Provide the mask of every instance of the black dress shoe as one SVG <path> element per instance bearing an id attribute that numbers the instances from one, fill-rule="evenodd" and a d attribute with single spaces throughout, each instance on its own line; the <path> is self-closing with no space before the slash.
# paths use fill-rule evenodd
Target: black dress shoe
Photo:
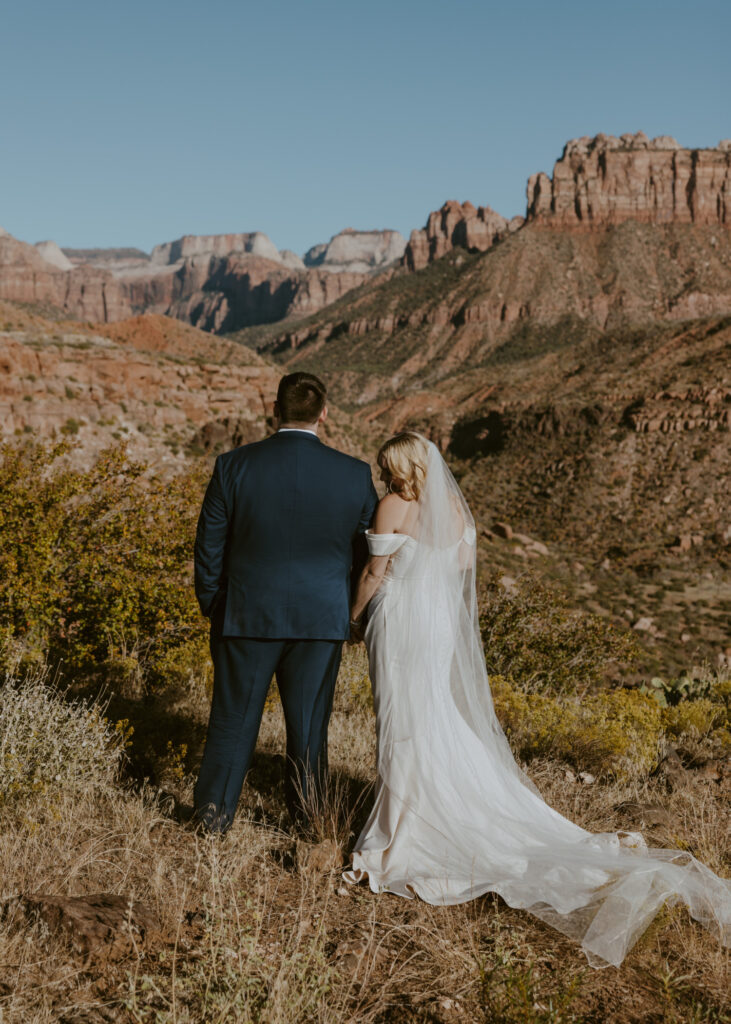
<path id="1" fill-rule="evenodd" d="M 232 821 L 232 817 L 224 812 L 218 811 L 214 807 L 209 807 L 199 811 L 194 809 L 190 819 L 190 824 L 199 832 L 204 835 L 212 837 L 221 837 L 225 835 L 231 827 Z"/>

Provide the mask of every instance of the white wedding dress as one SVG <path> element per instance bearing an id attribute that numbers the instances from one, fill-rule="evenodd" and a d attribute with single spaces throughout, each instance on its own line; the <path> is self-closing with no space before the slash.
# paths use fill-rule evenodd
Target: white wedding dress
<path id="1" fill-rule="evenodd" d="M 551 808 L 517 765 L 494 712 L 478 625 L 475 583 L 475 527 L 466 502 L 437 448 L 430 441 L 427 481 L 419 501 L 418 520 L 411 534 L 366 534 L 372 556 L 391 556 L 385 579 L 369 605 L 366 639 L 376 715 L 378 780 L 374 807 L 355 847 L 352 869 L 343 874 L 349 883 L 368 879 L 372 891 L 419 897 L 432 904 L 457 904 L 490 892 L 498 893 L 511 907 L 526 909 L 579 942 L 592 966 L 618 965 L 664 903 L 683 900 L 692 915 L 727 944 L 731 943 L 731 886 L 684 850 L 648 850 L 639 833 L 589 833 Z"/>

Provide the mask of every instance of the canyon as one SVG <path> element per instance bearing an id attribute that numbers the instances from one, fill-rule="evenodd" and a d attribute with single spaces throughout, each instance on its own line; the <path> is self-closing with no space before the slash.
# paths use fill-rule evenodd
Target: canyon
<path id="1" fill-rule="evenodd" d="M 64 252 L 48 241 L 33 247 L 0 233 L 0 351 L 3 434 L 71 437 L 78 456 L 122 439 L 164 472 L 176 472 L 187 461 L 262 436 L 271 428 L 268 409 L 280 373 L 298 368 L 319 373 L 328 381 L 334 406 L 328 440 L 370 458 L 383 438 L 395 430 L 416 428 L 435 441 L 449 460 L 478 519 L 480 567 L 514 581 L 527 572 L 564 590 L 573 603 L 636 630 L 657 670 L 683 670 L 703 660 L 731 659 L 725 624 L 731 611 L 731 524 L 728 513 L 731 395 L 731 227 L 728 204 L 731 143 L 700 151 L 639 134 L 571 140 L 552 171 L 529 178 L 525 216 L 508 220 L 485 205 L 449 200 L 406 240 L 392 232 L 343 232 L 299 257 L 277 250 L 265 235 L 187 236 L 147 253 L 132 249 Z"/>
<path id="2" fill-rule="evenodd" d="M 220 333 L 248 325 L 305 315 L 317 311 L 402 258 L 406 240 L 395 231 L 356 231 L 349 228 L 322 244 L 311 248 L 303 259 L 288 250 L 278 250 L 263 232 L 185 237 L 155 247 L 149 255 L 138 249 L 63 250 L 50 241 L 29 245 L 0 230 L 0 298 L 51 307 L 68 318 L 110 323 L 144 312 L 171 316 L 208 331 Z"/>

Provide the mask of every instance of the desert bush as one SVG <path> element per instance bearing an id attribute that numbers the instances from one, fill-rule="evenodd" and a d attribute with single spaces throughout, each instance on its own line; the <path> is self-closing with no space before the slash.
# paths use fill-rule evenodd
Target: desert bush
<path id="1" fill-rule="evenodd" d="M 688 701 L 662 709 L 663 727 L 670 736 L 679 736 L 687 734 L 702 737 L 709 735 L 714 728 L 724 726 L 725 710 L 707 698 L 703 698 L 693 701 Z"/>
<path id="2" fill-rule="evenodd" d="M 552 697 L 543 693 L 525 693 L 503 676 L 492 676 L 490 680 L 496 712 L 516 753 L 524 759 L 543 756 L 559 759 L 582 769 L 587 769 L 621 778 L 646 775 L 656 764 L 663 726 L 661 709 L 652 698 L 633 690 L 606 690 L 582 699 L 568 696 Z"/>
<path id="3" fill-rule="evenodd" d="M 564 598 L 534 580 L 514 590 L 503 587 L 497 573 L 486 584 L 480 600 L 480 623 L 488 670 L 502 676 L 509 676 L 523 687 L 543 691 L 570 693 L 591 688 L 602 682 L 612 664 L 630 665 L 636 661 L 640 652 L 636 637 L 630 630 L 617 628 L 598 616 L 571 609 Z"/>
<path id="4" fill-rule="evenodd" d="M 104 719 L 101 706 L 67 699 L 63 693 L 48 682 L 45 671 L 36 671 L 22 679 L 7 674 L 0 688 L 0 806 L 55 787 L 87 793 L 91 789 L 110 784 L 119 771 L 126 735 L 124 722 L 117 729 Z"/>
<path id="5" fill-rule="evenodd" d="M 0 527 L 4 541 L 0 557 L 0 643 L 10 659 L 21 653 L 27 661 L 44 660 L 73 673 L 105 669 L 118 676 L 155 683 L 206 669 L 206 625 L 199 613 L 192 590 L 192 546 L 203 481 L 196 471 L 165 482 L 145 475 L 146 467 L 130 460 L 123 444 L 101 453 L 89 470 L 76 470 L 67 465 L 68 442 L 49 447 L 32 441 L 0 447 Z"/>

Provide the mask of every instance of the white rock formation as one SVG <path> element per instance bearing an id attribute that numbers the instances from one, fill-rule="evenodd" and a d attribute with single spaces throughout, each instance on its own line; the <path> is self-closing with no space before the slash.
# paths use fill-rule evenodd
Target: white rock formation
<path id="1" fill-rule="evenodd" d="M 288 249 L 279 250 L 279 257 L 281 262 L 288 268 L 298 270 L 305 270 L 305 264 L 299 255 Z"/>
<path id="2" fill-rule="evenodd" d="M 406 246 L 406 240 L 398 231 L 388 230 L 356 231 L 350 227 L 332 237 L 329 243 L 321 243 L 310 248 L 303 258 L 305 266 L 314 267 L 333 272 L 345 272 L 368 273 L 401 258 Z"/>
<path id="3" fill-rule="evenodd" d="M 237 253 L 249 254 L 268 259 L 274 262 L 283 263 L 280 253 L 268 237 L 261 232 L 213 235 L 187 235 L 175 241 L 154 246 L 151 256 L 151 263 L 158 265 L 169 265 L 193 256 L 215 256 L 224 257 Z"/>
<path id="4" fill-rule="evenodd" d="M 73 264 L 54 241 L 50 240 L 46 240 L 35 244 L 36 249 L 45 261 L 62 270 L 67 271 L 73 269 Z"/>

